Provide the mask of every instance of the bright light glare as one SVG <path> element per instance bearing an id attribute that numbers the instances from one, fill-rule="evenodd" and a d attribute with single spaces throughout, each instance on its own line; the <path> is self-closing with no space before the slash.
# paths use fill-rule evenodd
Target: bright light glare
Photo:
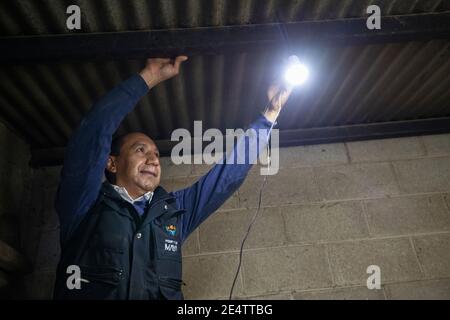
<path id="1" fill-rule="evenodd" d="M 305 82 L 306 82 L 309 76 L 309 71 L 307 67 L 303 64 L 301 63 L 300 62 L 297 56 L 290 56 L 289 59 L 289 63 L 284 76 L 285 80 L 289 85 L 293 86 L 297 86 L 301 85 Z"/>

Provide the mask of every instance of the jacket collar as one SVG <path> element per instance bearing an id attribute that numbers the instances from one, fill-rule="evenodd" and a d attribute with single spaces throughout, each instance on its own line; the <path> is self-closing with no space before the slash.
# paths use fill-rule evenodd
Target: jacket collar
<path id="1" fill-rule="evenodd" d="M 175 203 L 175 198 L 172 193 L 168 193 L 165 189 L 160 186 L 158 186 L 154 191 L 153 197 L 147 209 L 147 213 L 145 218 L 143 224 L 147 223 L 153 220 L 163 214 L 173 215 L 179 212 L 180 214 L 186 210 L 175 210 L 172 206 L 168 207 L 165 203 Z M 102 186 L 101 190 L 101 194 L 109 200 L 113 201 L 104 201 L 107 205 L 119 213 L 128 216 L 131 220 L 133 217 L 128 213 L 124 213 L 123 206 L 131 206 L 131 204 L 122 198 L 109 182 L 105 181 Z M 162 207 L 154 211 L 150 209 L 154 207 Z"/>
<path id="2" fill-rule="evenodd" d="M 117 200 L 125 201 L 118 193 L 109 182 L 105 181 L 102 185 L 101 192 L 107 197 L 112 199 Z M 173 194 L 169 193 L 163 188 L 159 185 L 155 190 L 152 198 L 151 203 L 161 200 L 167 200 L 171 199 L 175 200 Z"/>

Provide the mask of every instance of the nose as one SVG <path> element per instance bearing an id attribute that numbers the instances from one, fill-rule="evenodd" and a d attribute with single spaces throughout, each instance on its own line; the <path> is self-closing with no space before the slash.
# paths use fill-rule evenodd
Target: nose
<path id="1" fill-rule="evenodd" d="M 146 164 L 159 165 L 159 157 L 157 157 L 154 153 L 150 153 L 147 155 Z"/>

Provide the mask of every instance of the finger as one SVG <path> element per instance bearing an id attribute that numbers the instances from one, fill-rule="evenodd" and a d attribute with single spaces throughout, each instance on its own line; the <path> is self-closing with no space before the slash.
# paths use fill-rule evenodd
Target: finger
<path id="1" fill-rule="evenodd" d="M 154 58 L 156 59 L 152 59 L 156 62 L 161 64 L 165 64 L 170 63 L 171 59 L 169 58 Z"/>
<path id="2" fill-rule="evenodd" d="M 174 66 L 177 72 L 179 71 L 179 66 L 180 68 L 181 63 L 189 59 L 188 58 L 187 56 L 179 56 L 177 57 L 176 57 L 175 61 Z"/>
<path id="3" fill-rule="evenodd" d="M 293 88 L 293 86 L 289 85 L 288 84 L 285 88 L 286 96 L 286 98 L 288 98 L 292 92 Z"/>

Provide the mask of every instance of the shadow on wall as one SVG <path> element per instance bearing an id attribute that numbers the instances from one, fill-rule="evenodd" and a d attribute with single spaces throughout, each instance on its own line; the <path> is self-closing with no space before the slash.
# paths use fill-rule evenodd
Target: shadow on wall
<path id="1" fill-rule="evenodd" d="M 30 194 L 31 194 L 29 185 L 32 175 L 32 171 L 28 164 L 30 157 L 30 150 L 26 143 L 13 134 L 10 130 L 0 123 L 0 146 L 2 153 L 0 160 L 0 175 L 1 179 L 0 190 L 0 295 L 6 298 L 10 297 L 11 291 L 20 278 L 23 274 L 30 271 L 30 262 L 27 255 L 23 254 L 23 246 L 21 224 L 26 221 L 26 212 L 28 208 Z"/>

